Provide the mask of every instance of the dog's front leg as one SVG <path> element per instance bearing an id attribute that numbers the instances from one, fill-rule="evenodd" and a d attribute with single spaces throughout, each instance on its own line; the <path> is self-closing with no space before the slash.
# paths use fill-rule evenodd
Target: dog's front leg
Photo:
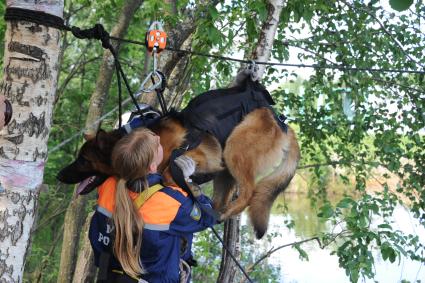
<path id="1" fill-rule="evenodd" d="M 228 171 L 227 169 L 216 173 L 218 174 L 214 177 L 213 184 L 214 191 L 213 192 L 213 206 L 216 211 L 221 211 L 225 210 L 227 205 L 231 200 L 234 190 L 236 184 L 235 180 Z"/>

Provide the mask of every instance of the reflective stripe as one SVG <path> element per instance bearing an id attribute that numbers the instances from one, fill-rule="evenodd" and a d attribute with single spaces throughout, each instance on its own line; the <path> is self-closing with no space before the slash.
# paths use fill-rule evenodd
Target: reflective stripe
<path id="1" fill-rule="evenodd" d="M 108 217 L 109 218 L 113 217 L 112 216 L 112 213 L 105 208 L 98 205 L 96 210 L 102 214 Z"/>
<path id="2" fill-rule="evenodd" d="M 133 201 L 135 205 L 137 208 L 138 209 L 154 194 L 163 188 L 165 187 L 160 184 L 156 184 L 141 192 Z"/>
<path id="3" fill-rule="evenodd" d="M 146 229 L 156 231 L 165 231 L 169 230 L 170 226 L 169 224 L 151 224 L 145 223 L 143 228 Z"/>

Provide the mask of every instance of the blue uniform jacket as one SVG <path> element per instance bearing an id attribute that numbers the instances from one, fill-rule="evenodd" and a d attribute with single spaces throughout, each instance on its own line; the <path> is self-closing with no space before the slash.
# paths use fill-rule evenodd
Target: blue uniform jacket
<path id="1" fill-rule="evenodd" d="M 164 187 L 149 198 L 139 209 L 139 214 L 145 222 L 142 235 L 141 262 L 146 273 L 141 277 L 151 283 L 161 282 L 179 282 L 179 262 L 181 257 L 185 260 L 191 257 L 191 248 L 193 233 L 203 230 L 215 224 L 214 218 L 204 213 L 182 189 L 177 187 Z M 95 254 L 95 264 L 99 266 L 99 257 L 102 252 L 112 252 L 113 222 L 111 217 L 114 210 L 115 200 L 116 179 L 110 176 L 98 189 L 98 203 L 97 208 L 92 218 L 89 231 L 89 238 Z M 158 174 L 149 174 L 148 179 L 150 187 L 161 182 L 163 178 Z M 198 199 L 201 205 L 211 206 L 211 200 L 202 194 Z M 112 256 L 109 267 L 111 269 L 122 269 L 116 258 Z M 131 198 L 136 199 L 137 193 L 129 192 Z M 181 245 L 186 242 L 186 249 Z"/>

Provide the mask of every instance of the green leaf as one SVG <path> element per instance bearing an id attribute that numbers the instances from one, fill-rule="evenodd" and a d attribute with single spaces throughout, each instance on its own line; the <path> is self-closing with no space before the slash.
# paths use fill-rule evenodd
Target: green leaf
<path id="1" fill-rule="evenodd" d="M 209 12 L 213 21 L 214 21 L 218 18 L 219 14 L 219 13 L 216 8 L 212 6 L 213 7 L 209 7 Z"/>
<path id="2" fill-rule="evenodd" d="M 401 11 L 407 10 L 413 3 L 413 0 L 390 0 L 389 2 L 391 6 L 394 10 Z"/>
<path id="3" fill-rule="evenodd" d="M 294 245 L 294 248 L 299 252 L 299 256 L 301 260 L 309 260 L 308 255 L 301 247 L 300 245 Z"/>
<path id="4" fill-rule="evenodd" d="M 382 224 L 378 225 L 378 228 L 385 229 L 386 229 L 392 230 L 392 227 L 388 224 Z"/>
<path id="5" fill-rule="evenodd" d="M 339 208 L 346 208 L 350 207 L 350 206 L 353 202 L 352 198 L 347 197 L 343 199 L 337 204 L 338 209 Z"/>
<path id="6" fill-rule="evenodd" d="M 320 208 L 320 212 L 318 213 L 318 217 L 324 218 L 327 219 L 334 215 L 334 211 L 331 205 L 330 204 L 326 204 Z"/>
<path id="7" fill-rule="evenodd" d="M 255 19 L 249 18 L 247 18 L 246 22 L 247 26 L 247 30 L 248 36 L 252 38 L 253 37 L 255 36 L 256 32 L 256 24 L 254 20 Z"/>

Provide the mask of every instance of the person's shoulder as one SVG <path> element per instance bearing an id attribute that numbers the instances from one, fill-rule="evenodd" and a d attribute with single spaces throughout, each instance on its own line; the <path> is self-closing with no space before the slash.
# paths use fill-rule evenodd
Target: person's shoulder
<path id="1" fill-rule="evenodd" d="M 184 196 L 185 197 L 189 196 L 188 195 L 188 193 L 181 188 L 177 186 L 173 186 L 172 185 L 165 187 L 168 188 L 174 191 L 178 192 Z"/>
<path id="2" fill-rule="evenodd" d="M 176 216 L 181 205 L 181 201 L 172 194 L 169 187 L 165 187 L 160 190 L 152 195 L 143 205 L 140 209 L 140 212 L 145 222 L 151 224 L 170 224 Z"/>

